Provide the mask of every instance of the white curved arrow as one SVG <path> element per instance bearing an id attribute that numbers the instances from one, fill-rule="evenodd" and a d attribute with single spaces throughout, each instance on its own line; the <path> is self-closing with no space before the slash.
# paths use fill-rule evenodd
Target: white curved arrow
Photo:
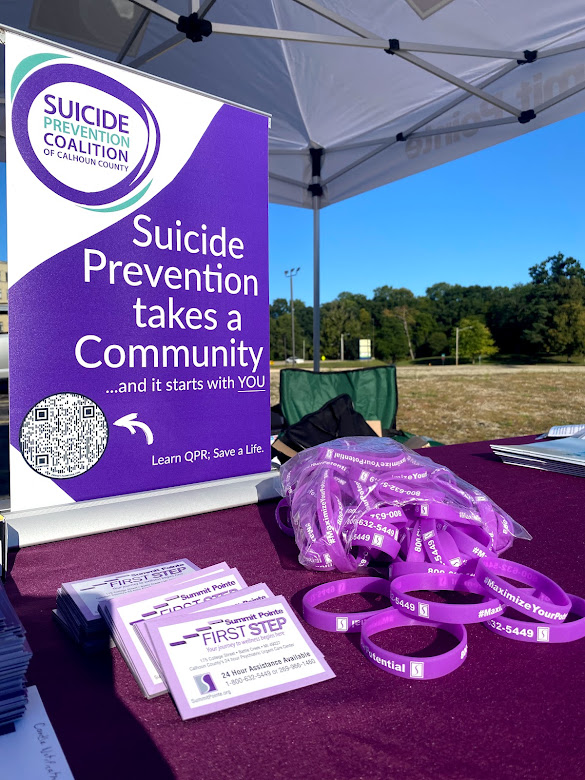
<path id="1" fill-rule="evenodd" d="M 133 436 L 136 432 L 136 428 L 141 428 L 145 433 L 147 445 L 151 445 L 154 440 L 153 434 L 150 428 L 147 424 L 136 420 L 137 413 L 131 413 L 117 420 L 113 423 L 114 425 L 127 428 Z"/>

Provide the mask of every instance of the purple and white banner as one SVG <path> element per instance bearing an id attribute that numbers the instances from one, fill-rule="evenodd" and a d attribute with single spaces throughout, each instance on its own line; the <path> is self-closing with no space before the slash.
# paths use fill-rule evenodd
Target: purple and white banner
<path id="1" fill-rule="evenodd" d="M 10 370 L 11 510 L 24 510 L 268 471 L 270 467 L 268 272 L 267 218 L 268 200 L 268 117 L 24 36 L 7 32 L 6 63 L 8 261 L 10 269 Z"/>

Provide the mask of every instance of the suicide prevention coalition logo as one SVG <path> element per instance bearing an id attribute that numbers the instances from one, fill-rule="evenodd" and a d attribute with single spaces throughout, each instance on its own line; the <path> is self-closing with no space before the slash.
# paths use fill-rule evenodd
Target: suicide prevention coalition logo
<path id="1" fill-rule="evenodd" d="M 11 85 L 12 107 L 12 129 L 16 145 L 25 163 L 39 181 L 59 196 L 88 209 L 114 211 L 134 204 L 145 194 L 151 182 L 147 180 L 158 155 L 160 144 L 160 131 L 155 115 L 142 98 L 118 80 L 90 68 L 72 63 L 66 55 L 32 55 L 21 61 L 15 70 Z"/>

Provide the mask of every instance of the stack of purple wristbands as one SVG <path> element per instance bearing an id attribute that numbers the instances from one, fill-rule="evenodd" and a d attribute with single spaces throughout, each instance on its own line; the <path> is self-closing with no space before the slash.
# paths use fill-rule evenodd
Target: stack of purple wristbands
<path id="1" fill-rule="evenodd" d="M 275 515 L 281 529 L 295 538 L 300 551 L 299 560 L 307 569 L 356 573 L 368 567 L 388 565 L 389 579 L 368 576 L 329 582 L 311 589 L 303 598 L 304 619 L 315 627 L 334 632 L 361 632 L 361 646 L 365 655 L 379 668 L 408 679 L 433 679 L 449 673 L 462 664 L 467 654 L 467 634 L 464 624 L 481 622 L 492 632 L 520 641 L 544 643 L 566 642 L 585 637 L 585 600 L 564 592 L 556 583 L 534 569 L 497 557 L 511 546 L 514 537 L 530 539 L 530 535 L 482 492 L 443 467 L 389 439 L 358 437 L 336 440 L 300 453 L 281 468 L 282 498 Z M 392 627 L 422 625 L 443 629 L 458 640 L 453 648 L 440 656 L 417 658 L 395 654 L 377 646 L 370 637 Z M 387 609 L 346 614 L 323 611 L 317 606 L 337 596 L 360 593 L 380 594 L 389 597 L 393 606 Z M 478 603 L 446 604 L 415 597 L 414 592 L 441 590 L 474 594 L 484 597 Z M 503 614 L 508 607 L 531 620 L 514 619 Z M 527 588 L 515 587 L 505 577 L 525 584 Z"/>

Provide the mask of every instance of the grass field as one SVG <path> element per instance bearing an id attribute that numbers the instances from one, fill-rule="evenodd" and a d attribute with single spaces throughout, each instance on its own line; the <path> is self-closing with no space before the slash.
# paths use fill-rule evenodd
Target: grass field
<path id="1" fill-rule="evenodd" d="M 540 433 L 557 424 L 585 422 L 585 367 L 573 366 L 532 366 L 510 367 L 487 365 L 488 366 L 398 367 L 397 372 L 399 399 L 397 426 L 410 432 L 431 437 L 446 444 Z M 278 403 L 279 370 L 271 370 L 271 403 Z"/>

